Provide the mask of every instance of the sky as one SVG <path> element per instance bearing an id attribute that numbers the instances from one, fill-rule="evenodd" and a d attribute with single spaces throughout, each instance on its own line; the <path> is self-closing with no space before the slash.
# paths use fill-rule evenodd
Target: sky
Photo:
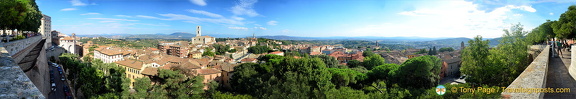
<path id="1" fill-rule="evenodd" d="M 355 37 L 465 37 L 470 38 L 480 35 L 485 38 L 493 38 L 503 36 L 503 30 L 515 24 L 522 23 L 525 31 L 529 31 L 538 26 L 547 20 L 558 20 L 559 16 L 567 10 L 568 6 L 576 4 L 575 0 L 531 0 L 527 1 L 516 0 L 374 0 L 36 0 L 42 13 L 52 17 L 52 29 L 67 34 L 75 33 L 80 35 L 117 34 L 147 34 L 183 32 L 194 33 L 196 26 L 202 26 L 202 35 L 230 35 L 230 37 L 243 36 L 274 36 L 279 35 L 309 37 L 332 37 L 336 36 Z"/>

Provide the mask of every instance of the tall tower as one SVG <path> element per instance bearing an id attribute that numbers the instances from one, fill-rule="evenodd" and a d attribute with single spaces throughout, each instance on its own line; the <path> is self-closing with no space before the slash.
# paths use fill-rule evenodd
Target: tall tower
<path id="1" fill-rule="evenodd" d="M 201 26 L 197 26 L 196 34 L 197 38 L 199 36 L 201 36 Z"/>
<path id="2" fill-rule="evenodd" d="M 463 40 L 461 43 L 461 47 L 460 50 L 463 50 L 465 47 Z"/>

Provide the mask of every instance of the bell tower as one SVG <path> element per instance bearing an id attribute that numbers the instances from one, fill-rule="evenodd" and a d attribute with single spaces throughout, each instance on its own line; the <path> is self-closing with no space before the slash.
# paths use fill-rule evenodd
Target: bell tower
<path id="1" fill-rule="evenodd" d="M 201 36 L 201 26 L 197 26 L 196 35 L 196 37 Z"/>

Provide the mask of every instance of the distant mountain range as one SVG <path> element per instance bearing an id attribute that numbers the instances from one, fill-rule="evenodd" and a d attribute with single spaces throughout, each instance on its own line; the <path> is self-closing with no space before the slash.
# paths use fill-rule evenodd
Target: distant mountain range
<path id="1" fill-rule="evenodd" d="M 304 37 L 292 36 L 278 35 L 276 36 L 258 36 L 258 38 L 263 38 L 281 40 L 358 40 L 377 41 L 382 44 L 400 44 L 413 46 L 417 47 L 435 47 L 433 46 L 442 47 L 452 47 L 459 48 L 461 42 L 464 42 L 467 46 L 468 41 L 473 39 L 461 37 L 452 38 L 448 37 L 439 37 L 435 38 L 425 37 L 373 37 L 369 36 L 353 37 L 344 37 L 340 36 L 330 37 Z M 87 35 L 77 35 L 80 37 L 104 37 L 118 39 L 189 39 L 197 35 L 192 33 L 182 32 L 177 32 L 173 33 L 167 33 L 145 34 L 124 34 L 120 33 L 116 34 L 109 34 Z M 238 38 L 247 37 L 247 36 L 224 34 L 208 34 L 208 36 L 219 38 L 228 38 L 226 37 L 234 38 Z M 501 38 L 491 38 L 489 46 L 496 46 Z"/>
<path id="2" fill-rule="evenodd" d="M 438 38 L 420 37 L 374 37 L 370 36 L 352 37 L 343 37 L 339 36 L 333 37 L 302 37 L 292 36 L 279 35 L 275 36 L 257 36 L 260 38 L 274 39 L 281 40 L 386 40 L 384 41 L 389 40 L 399 41 L 397 40 L 404 41 L 428 41 L 442 39 L 446 39 L 444 38 Z"/>

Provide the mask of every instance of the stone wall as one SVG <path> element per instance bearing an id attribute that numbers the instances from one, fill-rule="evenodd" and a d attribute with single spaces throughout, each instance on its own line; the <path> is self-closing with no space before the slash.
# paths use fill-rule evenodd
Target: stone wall
<path id="1" fill-rule="evenodd" d="M 528 67 L 507 87 L 507 89 L 512 88 L 545 88 L 546 84 L 546 78 L 548 70 L 548 65 L 550 53 L 550 46 L 546 46 L 542 51 Z M 527 99 L 543 98 L 544 94 L 545 93 L 511 93 L 503 92 L 501 95 L 504 97 L 512 98 Z"/>
<path id="2" fill-rule="evenodd" d="M 42 99 L 46 98 L 38 89 L 17 64 L 11 56 L 11 55 L 7 49 L 1 43 L 0 46 L 0 75 L 4 76 L 0 78 L 0 99 L 12 99 L 27 98 Z"/>
<path id="3" fill-rule="evenodd" d="M 576 46 L 572 45 L 570 51 L 571 49 L 571 63 L 568 69 L 569 73 L 573 79 L 574 78 L 576 81 L 576 65 L 575 67 L 576 63 L 575 65 L 576 59 L 575 60 L 576 56 L 576 52 L 575 49 L 576 51 Z"/>
<path id="4" fill-rule="evenodd" d="M 24 39 L 13 41 L 8 42 L 3 44 L 3 45 L 9 53 L 10 56 L 14 55 L 21 51 L 21 50 L 26 49 L 29 45 L 33 45 L 33 43 L 37 43 L 38 42 L 42 39 L 41 36 L 36 36 L 32 37 Z"/>

